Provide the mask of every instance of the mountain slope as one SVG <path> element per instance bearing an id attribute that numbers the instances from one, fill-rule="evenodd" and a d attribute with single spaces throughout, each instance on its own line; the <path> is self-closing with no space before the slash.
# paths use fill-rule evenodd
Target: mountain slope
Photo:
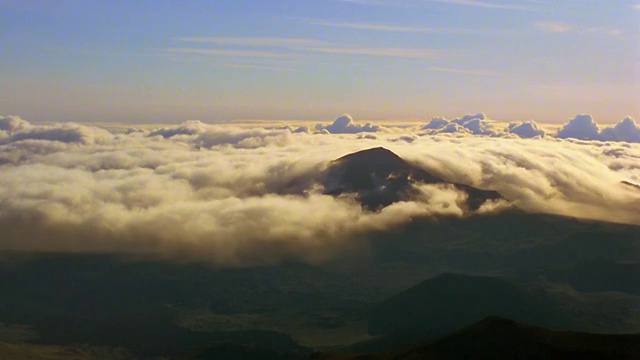
<path id="1" fill-rule="evenodd" d="M 376 306 L 369 314 L 369 331 L 371 335 L 389 335 L 397 332 L 416 331 L 437 336 L 477 321 L 488 316 L 502 316 L 542 326 L 551 326 L 557 328 L 572 328 L 574 324 L 570 316 L 557 307 L 548 295 L 541 291 L 536 291 L 500 278 L 447 274 L 443 274 L 423 282 L 390 298 Z"/>
<path id="2" fill-rule="evenodd" d="M 391 204 L 398 201 L 408 200 L 417 193 L 413 185 L 420 184 L 448 184 L 468 194 L 467 207 L 472 211 L 478 209 L 486 200 L 494 200 L 503 198 L 499 193 L 475 188 L 471 186 L 463 184 L 450 183 L 420 168 L 413 166 L 388 149 L 377 147 L 346 155 L 332 162 L 322 180 L 326 194 L 334 195 L 349 194 L 355 194 L 358 200 L 367 208 L 374 210 Z"/>
<path id="3" fill-rule="evenodd" d="M 500 317 L 489 317 L 475 324 L 452 333 L 447 336 L 395 351 L 362 355 L 317 355 L 316 359 L 369 359 L 373 360 L 396 359 L 431 359 L 435 360 L 474 359 L 546 359 L 640 359 L 640 334 L 620 335 L 607 335 L 560 331 L 553 331 L 520 323 Z"/>

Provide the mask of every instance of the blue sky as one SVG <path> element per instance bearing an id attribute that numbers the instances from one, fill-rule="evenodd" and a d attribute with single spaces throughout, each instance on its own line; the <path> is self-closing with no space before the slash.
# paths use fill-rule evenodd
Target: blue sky
<path id="1" fill-rule="evenodd" d="M 345 112 L 359 119 L 424 119 L 434 116 L 454 117 L 468 113 L 486 112 L 492 119 L 564 122 L 577 113 L 591 113 L 600 123 L 617 122 L 627 115 L 640 117 L 640 0 L 566 0 L 218 0 L 214 1 L 120 0 L 0 0 L 0 114 L 16 114 L 33 121 L 179 122 L 190 119 L 220 121 L 237 119 L 330 120 Z"/>

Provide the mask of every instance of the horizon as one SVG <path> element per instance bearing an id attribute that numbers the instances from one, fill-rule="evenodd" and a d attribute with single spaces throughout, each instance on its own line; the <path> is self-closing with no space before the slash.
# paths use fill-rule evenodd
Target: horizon
<path id="1" fill-rule="evenodd" d="M 563 124 L 578 114 L 591 114 L 598 123 L 614 124 L 628 116 L 639 118 L 640 64 L 637 59 L 640 51 L 640 2 L 624 0 L 608 3 L 573 0 L 560 3 L 538 0 L 459 1 L 455 0 L 341 0 L 265 2 L 254 0 L 179 3 L 142 1 L 134 3 L 62 0 L 57 2 L 0 0 L 0 43 L 4 50 L 0 62 L 1 90 L 0 114 L 14 114 L 34 122 L 64 121 L 118 123 L 180 123 L 193 118 L 208 122 L 262 120 L 269 121 L 330 121 L 345 112 L 365 121 L 424 121 L 437 116 L 451 118 L 482 112 L 502 122 L 532 120 L 540 123 Z"/>

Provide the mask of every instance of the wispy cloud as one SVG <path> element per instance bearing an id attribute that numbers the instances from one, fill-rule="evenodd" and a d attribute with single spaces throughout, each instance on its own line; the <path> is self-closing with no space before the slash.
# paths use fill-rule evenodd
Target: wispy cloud
<path id="1" fill-rule="evenodd" d="M 371 48 L 353 47 L 319 47 L 317 48 L 309 48 L 310 51 L 335 54 L 352 55 L 379 56 L 424 59 L 438 58 L 445 55 L 444 51 L 433 49 L 394 48 L 386 47 Z"/>
<path id="2" fill-rule="evenodd" d="M 233 62 L 235 63 L 225 63 L 221 64 L 221 67 L 226 68 L 248 69 L 261 70 L 265 70 L 277 72 L 289 72 L 295 70 L 291 67 L 279 66 L 275 66 L 260 64 L 243 64 Z"/>
<path id="3" fill-rule="evenodd" d="M 232 57 L 268 58 L 291 58 L 290 54 L 271 52 L 267 52 L 247 50 L 221 49 L 211 49 L 176 47 L 171 48 L 166 48 L 162 51 L 175 54 L 189 54 L 210 55 Z"/>
<path id="4" fill-rule="evenodd" d="M 248 46 L 253 47 L 283 47 L 287 48 L 296 47 L 304 47 L 321 46 L 329 44 L 328 42 L 313 39 L 295 38 L 282 38 L 260 37 L 182 37 L 178 37 L 173 40 L 194 43 L 203 43 L 221 45 Z"/>
<path id="5" fill-rule="evenodd" d="M 415 6 L 420 4 L 431 3 L 439 3 L 455 5 L 489 9 L 502 10 L 536 11 L 537 10 L 529 5 L 523 5 L 521 1 L 514 1 L 501 3 L 475 0 L 425 0 L 417 2 L 412 2 L 392 0 L 340 0 L 340 1 L 364 5 L 385 6 L 406 6 L 411 5 Z"/>
<path id="6" fill-rule="evenodd" d="M 536 27 L 544 32 L 553 33 L 565 33 L 574 30 L 574 28 L 570 25 L 565 23 L 557 22 L 539 22 L 535 24 Z"/>
<path id="7" fill-rule="evenodd" d="M 466 33 L 464 34 L 472 33 L 487 32 L 487 29 L 474 29 L 452 28 L 443 28 L 417 27 L 385 24 L 367 23 L 334 22 L 310 19 L 307 23 L 311 25 L 315 25 L 328 27 L 345 28 L 360 30 L 380 31 L 387 32 L 416 33 Z"/>
<path id="8" fill-rule="evenodd" d="M 498 3 L 488 2 L 473 0 L 429 0 L 432 2 L 460 5 L 476 7 L 490 9 L 513 10 L 522 10 L 531 11 L 535 9 L 527 5 L 518 4 L 512 3 Z"/>
<path id="9" fill-rule="evenodd" d="M 640 4 L 635 4 L 637 5 L 633 5 L 633 8 L 637 10 L 640 10 Z"/>
<path id="10" fill-rule="evenodd" d="M 594 27 L 590 28 L 585 28 L 580 31 L 584 33 L 599 34 L 613 36 L 620 36 L 622 33 L 622 31 L 618 29 L 614 29 L 602 27 Z"/>
<path id="11" fill-rule="evenodd" d="M 237 57 L 266 58 L 280 58 L 284 59 L 298 57 L 303 54 L 309 55 L 321 53 L 325 54 L 391 57 L 418 59 L 429 59 L 442 57 L 446 55 L 445 50 L 426 48 L 371 47 L 356 46 L 345 44 L 339 44 L 311 39 L 289 38 L 254 38 L 232 37 L 178 37 L 173 40 L 190 43 L 208 44 L 219 47 L 210 48 L 190 47 L 173 47 L 164 49 L 165 52 L 174 53 Z M 271 48 L 271 51 L 260 51 L 259 48 Z"/>
<path id="12" fill-rule="evenodd" d="M 620 36 L 622 32 L 618 29 L 602 27 L 584 27 L 576 26 L 562 22 L 539 22 L 534 24 L 538 29 L 544 32 L 551 33 L 567 33 L 574 32 L 572 33 L 591 34 L 598 34 L 612 36 Z"/>
<path id="13" fill-rule="evenodd" d="M 375 6 L 384 5 L 389 5 L 393 3 L 388 1 L 382 0 L 339 0 L 339 1 L 357 4 L 368 5 L 377 5 Z"/>
<path id="14" fill-rule="evenodd" d="M 499 72 L 482 70 L 468 69 L 451 68 L 443 67 L 431 67 L 430 70 L 432 71 L 450 73 L 463 75 L 478 76 L 497 77 L 501 77 L 505 75 Z"/>

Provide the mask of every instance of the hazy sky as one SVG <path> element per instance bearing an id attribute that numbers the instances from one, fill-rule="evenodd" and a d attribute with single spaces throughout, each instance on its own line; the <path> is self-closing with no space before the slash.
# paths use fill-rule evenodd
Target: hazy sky
<path id="1" fill-rule="evenodd" d="M 0 114 L 16 114 L 33 121 L 180 122 L 189 119 L 212 121 L 235 119 L 297 119 L 330 120 L 345 112 L 362 119 L 422 119 L 439 115 L 452 117 L 485 111 L 492 119 L 564 122 L 578 113 L 590 113 L 601 123 L 614 123 L 629 115 L 640 118 L 640 0 L 576 0 L 562 1 L 540 0 L 220 0 L 210 1 L 126 0 L 0 0 Z"/>

